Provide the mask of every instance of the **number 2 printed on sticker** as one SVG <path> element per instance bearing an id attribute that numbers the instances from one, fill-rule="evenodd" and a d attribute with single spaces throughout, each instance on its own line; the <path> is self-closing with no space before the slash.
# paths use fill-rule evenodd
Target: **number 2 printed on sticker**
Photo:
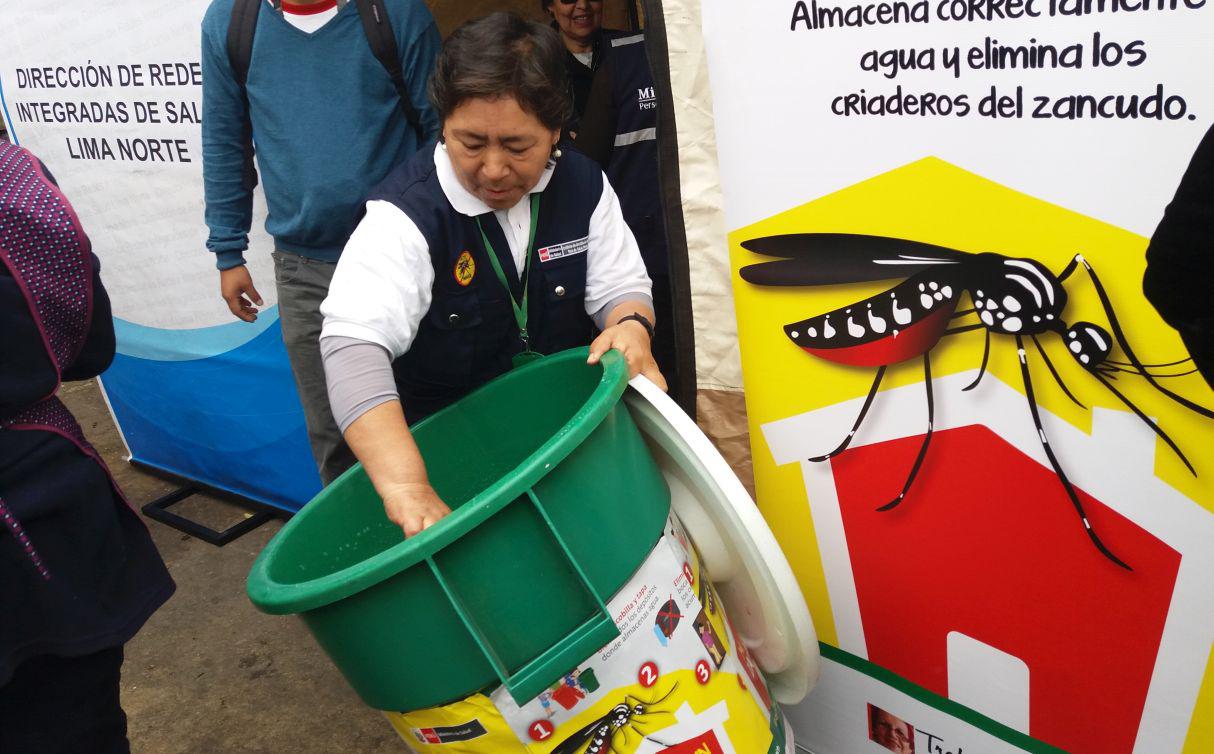
<path id="1" fill-rule="evenodd" d="M 659 677 L 658 668 L 655 662 L 651 661 L 646 661 L 640 668 L 638 672 L 638 683 L 644 688 L 652 688 L 657 682 Z"/>

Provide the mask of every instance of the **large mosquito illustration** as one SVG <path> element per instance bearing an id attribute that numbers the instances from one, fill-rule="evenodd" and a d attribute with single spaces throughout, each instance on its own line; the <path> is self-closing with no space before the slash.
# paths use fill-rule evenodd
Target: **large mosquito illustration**
<path id="1" fill-rule="evenodd" d="M 877 368 L 873 383 L 851 430 L 834 450 L 807 460 L 820 463 L 847 449 L 869 411 L 888 366 L 922 357 L 928 414 L 927 431 L 901 492 L 878 510 L 890 510 L 904 500 L 921 468 L 932 437 L 934 408 L 929 353 L 943 337 L 983 328 L 986 340 L 978 376 L 965 390 L 976 388 L 987 370 L 992 333 L 1013 336 L 1031 416 L 1046 456 L 1097 551 L 1124 569 L 1133 570 L 1106 547 L 1092 526 L 1043 429 L 1030 376 L 1025 340 L 1029 340 L 1068 399 L 1085 408 L 1067 387 L 1038 338 L 1051 333 L 1061 337 L 1073 359 L 1156 433 L 1195 475 L 1195 469 L 1174 441 L 1111 382 L 1120 374 L 1138 375 L 1169 399 L 1209 419 L 1214 412 L 1168 389 L 1158 380 L 1193 372 L 1165 373 L 1153 371 L 1186 363 L 1190 358 L 1165 364 L 1143 364 L 1130 346 L 1099 276 L 1082 256 L 1077 254 L 1057 276 L 1038 261 L 989 253 L 975 254 L 916 241 L 888 237 L 829 233 L 806 233 L 771 236 L 741 242 L 745 250 L 782 259 L 742 267 L 739 275 L 751 284 L 766 286 L 819 286 L 906 278 L 893 287 L 870 298 L 784 326 L 786 336 L 809 354 L 836 363 Z M 1064 322 L 1067 294 L 1062 284 L 1080 267 L 1088 274 L 1112 332 L 1092 322 Z M 957 311 L 963 291 L 969 294 L 974 308 Z M 1116 343 L 1127 361 L 1109 358 Z M 953 324 L 969 314 L 978 317 L 978 323 Z"/>
<path id="2" fill-rule="evenodd" d="M 672 695 L 678 688 L 677 681 L 664 695 L 652 701 L 645 701 L 631 695 L 625 695 L 624 701 L 610 709 L 602 716 L 572 734 L 553 749 L 551 754 L 601 754 L 615 751 L 614 744 L 616 736 L 620 734 L 627 736 L 630 731 L 645 738 L 649 737 L 639 727 L 644 721 L 637 719 L 647 715 L 674 714 L 670 711 L 653 709 Z"/>

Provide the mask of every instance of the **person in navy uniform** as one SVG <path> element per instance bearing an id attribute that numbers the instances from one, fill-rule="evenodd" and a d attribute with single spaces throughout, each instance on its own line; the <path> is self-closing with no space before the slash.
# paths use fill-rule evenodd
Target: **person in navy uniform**
<path id="1" fill-rule="evenodd" d="M 564 60 L 569 94 L 573 105 L 572 113 L 565 125 L 567 132 L 576 133 L 579 129 L 579 123 L 587 104 L 595 73 L 603 63 L 610 51 L 610 41 L 626 34 L 622 31 L 603 28 L 603 0 L 540 0 L 541 9 L 552 18 L 552 27 L 558 31 L 565 50 Z"/>
<path id="2" fill-rule="evenodd" d="M 624 222 L 616 195 L 596 162 L 558 143 L 569 112 L 562 43 L 553 30 L 506 13 L 496 13 L 456 29 L 443 48 L 429 93 L 442 122 L 441 141 L 398 167 L 369 196 L 364 215 L 343 252 L 323 308 L 321 346 L 332 407 L 340 428 L 383 500 L 388 517 L 412 536 L 450 512 L 428 483 L 424 465 L 407 427 L 536 354 L 552 353 L 590 342 L 596 326 L 602 332 L 590 345 L 590 364 L 612 347 L 622 352 L 632 374 L 642 373 L 666 387 L 650 350 L 654 324 L 651 284 L 634 237 Z"/>
<path id="3" fill-rule="evenodd" d="M 647 55 L 644 33 L 612 37 L 604 43 L 612 51 L 595 75 L 575 141 L 576 148 L 598 162 L 620 197 L 622 213 L 637 242 L 653 285 L 652 292 L 658 323 L 654 355 L 671 388 L 671 396 L 677 400 L 680 382 L 675 349 L 674 314 L 668 249 L 659 177 L 658 112 L 657 90 Z"/>

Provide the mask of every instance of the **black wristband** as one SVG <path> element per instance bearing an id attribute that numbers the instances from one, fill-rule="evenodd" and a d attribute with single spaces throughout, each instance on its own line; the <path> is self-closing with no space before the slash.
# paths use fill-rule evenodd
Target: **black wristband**
<path id="1" fill-rule="evenodd" d="M 653 323 L 641 314 L 634 312 L 634 313 L 621 317 L 616 324 L 626 321 L 637 321 L 646 329 L 652 343 L 655 335 L 655 331 Z"/>

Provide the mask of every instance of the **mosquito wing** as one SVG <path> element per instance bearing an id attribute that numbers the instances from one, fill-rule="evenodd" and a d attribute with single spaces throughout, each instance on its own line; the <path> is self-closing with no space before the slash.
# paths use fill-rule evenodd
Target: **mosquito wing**
<path id="1" fill-rule="evenodd" d="M 748 265 L 740 270 L 741 277 L 751 284 L 769 286 L 807 286 L 830 285 L 904 278 L 929 268 L 964 263 L 972 254 L 932 244 L 890 237 L 832 233 L 804 233 L 770 236 L 742 241 L 743 248 L 758 254 L 784 258 L 776 261 Z"/>

